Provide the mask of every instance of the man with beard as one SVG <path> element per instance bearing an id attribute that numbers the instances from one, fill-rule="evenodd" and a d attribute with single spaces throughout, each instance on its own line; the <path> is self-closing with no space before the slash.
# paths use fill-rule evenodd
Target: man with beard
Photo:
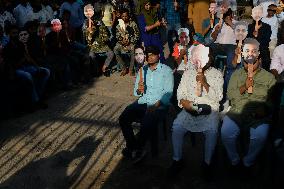
<path id="1" fill-rule="evenodd" d="M 168 107 L 170 103 L 170 99 L 172 95 L 173 89 L 173 77 L 172 70 L 167 66 L 159 62 L 159 48 L 155 46 L 150 46 L 146 48 L 146 59 L 148 64 L 144 66 L 141 74 L 143 78 L 140 78 L 140 74 L 137 75 L 134 90 L 134 95 L 139 97 L 139 99 L 127 107 L 120 116 L 119 121 L 120 126 L 122 130 L 123 135 L 126 141 L 126 147 L 121 153 L 126 157 L 134 159 L 134 162 L 138 162 L 144 157 L 145 153 L 143 148 L 147 140 L 156 137 L 157 127 L 160 120 L 166 115 Z M 137 138 L 134 136 L 133 129 L 131 125 L 134 122 L 140 121 L 141 125 L 140 131 Z"/>
<path id="2" fill-rule="evenodd" d="M 256 39 L 248 38 L 243 42 L 242 56 L 244 64 L 244 67 L 237 70 L 232 74 L 229 84 L 227 94 L 228 98 L 231 102 L 231 109 L 224 118 L 221 132 L 222 139 L 232 166 L 232 170 L 239 170 L 241 163 L 241 159 L 236 147 L 236 141 L 239 135 L 241 135 L 241 140 L 244 140 L 242 144 L 248 144 L 248 150 L 242 159 L 243 167 L 245 171 L 241 174 L 245 174 L 250 172 L 251 168 L 254 164 L 257 156 L 263 147 L 265 143 L 268 134 L 270 117 L 271 99 L 270 93 L 276 81 L 273 75 L 260 67 L 261 61 L 259 57 L 259 43 Z M 251 66 L 252 74 L 248 74 Z M 252 86 L 252 91 L 249 90 Z"/>

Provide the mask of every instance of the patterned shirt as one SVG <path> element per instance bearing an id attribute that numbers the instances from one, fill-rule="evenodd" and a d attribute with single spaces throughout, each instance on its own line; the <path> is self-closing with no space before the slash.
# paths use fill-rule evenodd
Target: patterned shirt
<path id="1" fill-rule="evenodd" d="M 219 120 L 218 114 L 219 110 L 219 101 L 221 101 L 223 97 L 223 77 L 222 73 L 218 70 L 210 66 L 204 73 L 207 81 L 210 86 L 208 93 L 205 88 L 203 88 L 201 97 L 196 95 L 196 88 L 197 84 L 196 79 L 197 73 L 196 69 L 189 69 L 184 72 L 177 90 L 177 98 L 179 107 L 183 108 L 179 103 L 181 99 L 188 100 L 198 104 L 206 104 L 211 106 L 212 112 L 208 115 L 204 115 L 194 116 L 189 113 L 183 109 L 178 115 L 176 121 L 175 119 L 175 124 L 180 124 L 186 129 L 192 132 L 202 132 L 208 130 L 218 130 Z"/>
<path id="2" fill-rule="evenodd" d="M 174 1 L 172 0 L 161 0 L 160 3 L 161 10 L 162 12 L 162 16 L 164 13 L 167 22 L 169 25 L 174 26 L 181 23 L 180 15 L 180 11 L 184 11 L 182 9 L 185 7 L 184 0 L 177 1 L 179 2 L 179 11 L 176 11 L 174 7 Z"/>
<path id="3" fill-rule="evenodd" d="M 167 66 L 163 64 L 159 63 L 158 62 L 157 68 L 152 71 L 149 67 L 148 65 L 144 66 L 142 71 L 144 86 L 145 91 L 143 95 L 138 95 L 137 92 L 138 86 L 140 79 L 140 74 L 137 75 L 134 90 L 134 95 L 136 96 L 140 96 L 139 100 L 138 98 L 138 103 L 141 104 L 154 105 L 157 101 L 161 101 L 163 105 L 169 105 L 170 103 L 170 99 L 172 95 L 173 91 L 174 80 L 172 70 Z"/>
<path id="4" fill-rule="evenodd" d="M 96 22 L 95 26 L 92 26 L 92 28 L 91 32 L 89 31 L 87 27 L 88 27 L 86 23 L 88 23 L 88 19 L 87 19 L 83 26 L 83 32 L 86 40 L 91 52 L 97 53 L 101 53 L 110 51 L 110 49 L 107 43 L 109 39 L 110 36 L 109 35 L 107 27 L 101 22 L 100 21 Z"/>
<path id="5" fill-rule="evenodd" d="M 119 23 L 116 27 L 116 38 L 118 41 L 118 43 L 122 44 L 123 38 L 128 38 L 130 42 L 130 44 L 135 45 L 138 41 L 140 36 L 139 29 L 137 25 L 134 21 L 130 21 L 129 24 L 126 25 L 125 30 Z M 123 22 L 122 19 L 121 22 Z"/>

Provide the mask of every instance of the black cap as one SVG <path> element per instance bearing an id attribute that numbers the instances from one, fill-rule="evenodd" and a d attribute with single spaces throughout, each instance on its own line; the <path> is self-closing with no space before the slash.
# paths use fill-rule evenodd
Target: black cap
<path id="1" fill-rule="evenodd" d="M 152 54 L 159 55 L 160 54 L 160 50 L 157 46 L 151 45 L 153 46 L 147 46 L 145 51 L 146 53 L 146 55 L 150 53 Z"/>

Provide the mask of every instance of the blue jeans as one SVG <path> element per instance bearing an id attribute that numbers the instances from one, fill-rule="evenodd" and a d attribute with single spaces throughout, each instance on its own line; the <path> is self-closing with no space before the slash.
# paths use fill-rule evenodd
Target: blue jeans
<path id="1" fill-rule="evenodd" d="M 225 116 L 223 120 L 223 124 L 221 130 L 221 134 L 222 140 L 227 152 L 228 156 L 231 161 L 232 165 L 237 165 L 240 161 L 240 157 L 237 151 L 236 142 L 237 138 L 240 134 L 240 130 L 236 123 L 227 116 Z M 250 139 L 249 148 L 247 153 L 244 157 L 243 160 L 243 164 L 248 167 L 254 164 L 256 158 L 259 153 L 263 147 L 265 143 L 268 133 L 269 129 L 269 125 L 267 124 L 262 124 L 255 128 L 250 128 Z"/>
<path id="2" fill-rule="evenodd" d="M 162 107 L 152 112 L 147 112 L 147 104 L 139 104 L 135 101 L 134 103 L 126 107 L 124 111 L 122 113 L 119 118 L 119 123 L 124 137 L 126 141 L 126 146 L 131 150 L 133 150 L 143 148 L 147 140 L 157 136 L 157 132 L 158 124 L 162 117 L 166 116 L 166 108 Z M 141 126 L 137 140 L 134 134 L 133 129 L 131 124 L 134 122 L 140 122 Z"/>
<path id="3" fill-rule="evenodd" d="M 32 88 L 32 102 L 38 102 L 43 93 L 47 82 L 50 76 L 50 72 L 49 69 L 41 67 L 38 67 L 30 65 L 28 66 L 24 66 L 16 70 L 16 75 L 21 79 L 26 80 L 31 84 Z"/>

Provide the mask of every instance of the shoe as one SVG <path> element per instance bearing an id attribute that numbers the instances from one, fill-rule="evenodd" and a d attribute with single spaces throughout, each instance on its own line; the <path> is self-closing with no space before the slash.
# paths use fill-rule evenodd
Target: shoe
<path id="1" fill-rule="evenodd" d="M 167 173 L 167 177 L 170 178 L 175 178 L 180 172 L 184 166 L 184 164 L 183 160 L 178 160 L 180 161 L 173 160 L 173 161 L 170 167 L 168 168 Z"/>
<path id="2" fill-rule="evenodd" d="M 122 155 L 127 158 L 132 159 L 134 158 L 135 153 L 136 152 L 128 148 L 124 148 L 122 151 Z"/>
<path id="3" fill-rule="evenodd" d="M 130 70 L 132 71 L 129 71 L 129 75 L 131 76 L 135 76 L 135 74 L 134 70 Z"/>
<path id="4" fill-rule="evenodd" d="M 238 163 L 237 165 L 230 165 L 229 170 L 229 174 L 233 177 L 240 177 L 240 176 L 242 173 L 243 168 L 241 167 L 243 167 L 242 163 Z"/>
<path id="5" fill-rule="evenodd" d="M 137 164 L 141 162 L 145 157 L 147 153 L 146 152 L 145 150 L 136 150 L 134 154 L 133 163 L 133 164 Z"/>
<path id="6" fill-rule="evenodd" d="M 120 76 L 124 76 L 127 75 L 128 71 L 127 69 L 123 69 L 120 75 Z"/>
<path id="7" fill-rule="evenodd" d="M 103 74 L 105 77 L 110 77 L 111 71 L 112 70 L 108 69 L 104 71 Z"/>
<path id="8" fill-rule="evenodd" d="M 39 101 L 38 104 L 37 104 L 39 109 L 47 109 L 48 108 L 48 104 L 42 101 Z"/>

